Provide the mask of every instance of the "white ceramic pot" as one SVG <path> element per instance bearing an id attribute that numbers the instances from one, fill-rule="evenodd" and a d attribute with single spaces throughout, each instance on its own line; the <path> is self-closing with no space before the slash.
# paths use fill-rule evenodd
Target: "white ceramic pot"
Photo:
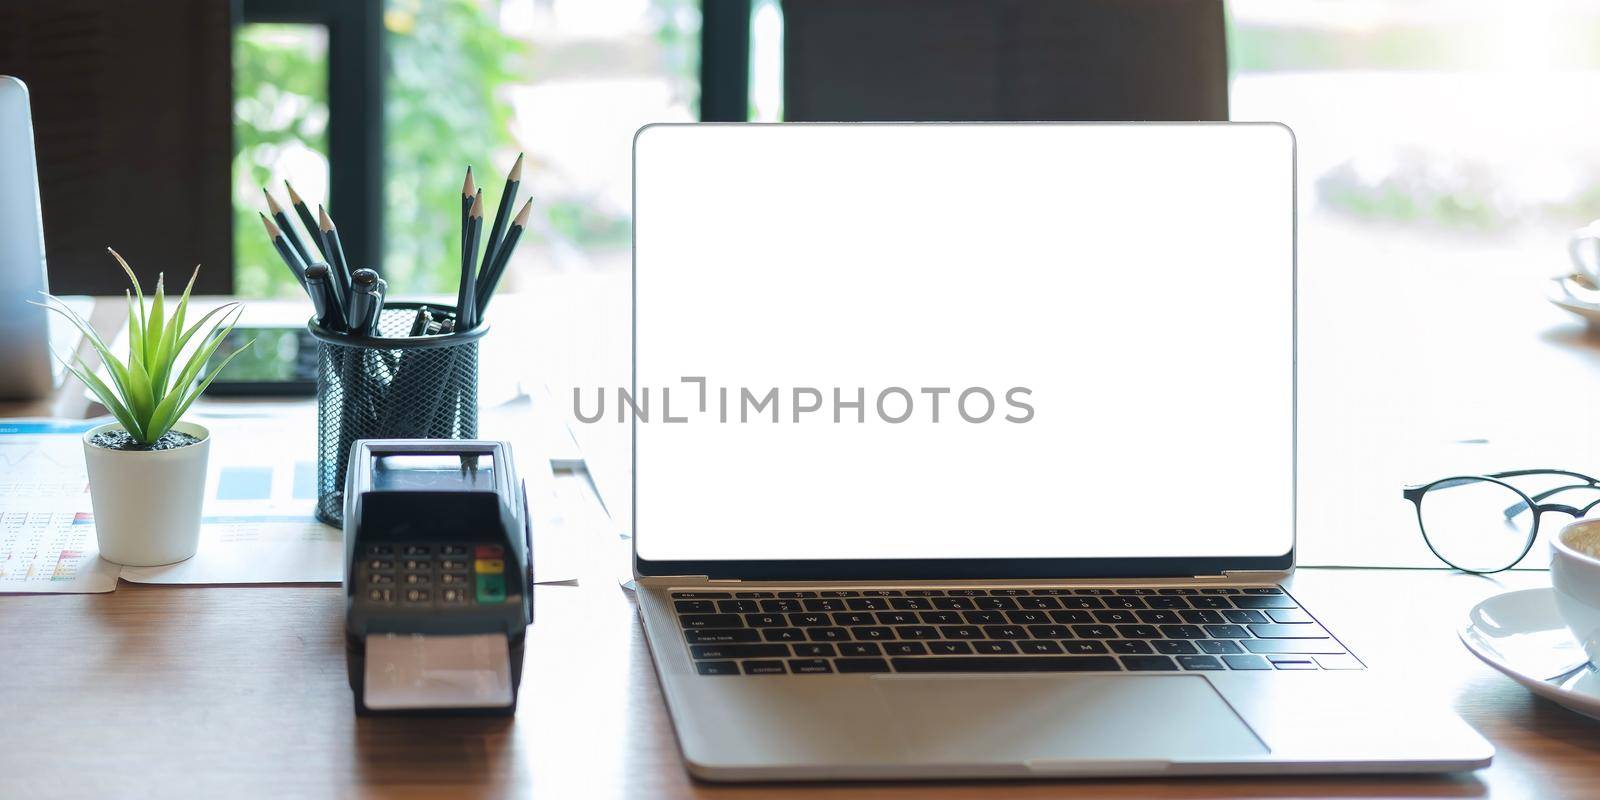
<path id="1" fill-rule="evenodd" d="M 1595 530 L 1600 529 L 1600 519 L 1587 519 L 1570 522 L 1551 542 L 1551 577 L 1558 609 L 1564 621 L 1582 646 L 1592 664 L 1600 668 L 1600 558 L 1580 552 L 1567 542 L 1571 534 L 1587 534 L 1592 537 Z"/>
<path id="2" fill-rule="evenodd" d="M 116 422 L 98 426 L 84 434 L 84 448 L 100 556 L 108 561 L 129 566 L 154 566 L 178 562 L 193 556 L 197 550 L 210 441 L 208 429 L 195 423 L 179 422 L 172 429 L 197 437 L 199 442 L 185 447 L 158 451 L 114 450 L 90 444 L 90 437 L 103 431 L 122 429 Z"/>

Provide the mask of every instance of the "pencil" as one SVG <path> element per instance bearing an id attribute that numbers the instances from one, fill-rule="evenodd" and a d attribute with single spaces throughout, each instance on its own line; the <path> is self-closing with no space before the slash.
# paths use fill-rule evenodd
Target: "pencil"
<path id="1" fill-rule="evenodd" d="M 315 218 L 311 213 L 309 207 L 293 188 L 292 184 L 284 180 L 291 202 L 307 233 L 312 238 L 323 262 L 327 262 L 329 258 L 321 238 L 315 233 L 319 230 Z M 306 261 L 310 264 L 309 250 Z"/>
<path id="2" fill-rule="evenodd" d="M 466 236 L 469 220 L 469 214 L 476 192 L 476 188 L 471 166 L 468 165 L 462 190 L 460 220 L 460 230 L 462 235 L 461 244 L 461 259 L 464 263 L 467 259 L 465 249 Z"/>
<path id="3" fill-rule="evenodd" d="M 520 238 L 527 226 L 533 201 L 530 197 L 507 231 L 505 239 L 497 251 L 495 260 L 479 284 L 475 312 L 477 319 L 481 321 L 514 252 Z"/>
<path id="4" fill-rule="evenodd" d="M 265 197 L 271 217 L 291 247 L 298 256 L 302 268 L 313 261 L 304 243 L 295 229 L 284 210 L 264 186 L 262 190 Z"/>
<path id="5" fill-rule="evenodd" d="M 261 219 L 272 242 L 279 255 L 304 290 L 306 288 L 305 273 L 306 264 L 299 254 L 293 248 L 287 240 L 287 236 L 272 219 L 268 218 L 265 214 L 261 214 Z"/>
<path id="6" fill-rule="evenodd" d="M 480 285 L 482 273 L 487 271 L 494 262 L 501 247 L 503 237 L 506 231 L 506 225 L 515 202 L 521 177 L 523 162 L 523 154 L 519 154 L 507 177 L 504 190 L 499 202 L 493 224 L 484 251 L 480 273 Z"/>
<path id="7" fill-rule="evenodd" d="M 323 206 L 319 205 L 319 226 L 324 246 L 324 252 L 329 256 L 330 281 L 339 292 L 341 302 L 348 302 L 351 288 L 351 274 L 336 227 Z M 344 309 L 348 318 L 349 307 L 345 305 Z"/>
<path id="8" fill-rule="evenodd" d="M 483 208 L 481 188 L 479 189 L 469 210 L 467 227 L 464 233 L 463 258 L 459 280 L 455 330 L 464 331 L 473 326 L 475 315 L 476 285 L 476 261 L 479 240 L 482 228 Z"/>

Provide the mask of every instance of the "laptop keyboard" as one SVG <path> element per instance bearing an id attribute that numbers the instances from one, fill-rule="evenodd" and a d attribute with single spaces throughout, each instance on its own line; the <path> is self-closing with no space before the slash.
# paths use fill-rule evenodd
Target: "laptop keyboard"
<path id="1" fill-rule="evenodd" d="M 1360 662 L 1279 587 L 1144 588 L 979 588 L 732 591 L 670 591 L 670 595 L 692 659 L 701 676 L 744 675 L 882 673 L 1339 670 L 1364 669 Z"/>

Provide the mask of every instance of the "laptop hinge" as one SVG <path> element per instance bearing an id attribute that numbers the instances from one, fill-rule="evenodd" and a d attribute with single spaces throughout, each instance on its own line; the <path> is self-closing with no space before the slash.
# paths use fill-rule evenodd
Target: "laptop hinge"
<path id="1" fill-rule="evenodd" d="M 1288 578 L 1291 573 L 1291 570 L 1227 570 L 1219 575 L 1211 576 L 1195 576 L 1199 580 L 1208 580 L 1255 583 L 1275 583 Z"/>

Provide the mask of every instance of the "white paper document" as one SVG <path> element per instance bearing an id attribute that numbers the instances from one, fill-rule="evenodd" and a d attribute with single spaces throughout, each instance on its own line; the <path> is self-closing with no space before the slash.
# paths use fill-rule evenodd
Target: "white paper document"
<path id="1" fill-rule="evenodd" d="M 90 593 L 113 591 L 119 568 L 99 559 L 93 524 L 80 435 L 101 421 L 65 421 L 42 419 L 0 420 L 0 593 Z"/>

